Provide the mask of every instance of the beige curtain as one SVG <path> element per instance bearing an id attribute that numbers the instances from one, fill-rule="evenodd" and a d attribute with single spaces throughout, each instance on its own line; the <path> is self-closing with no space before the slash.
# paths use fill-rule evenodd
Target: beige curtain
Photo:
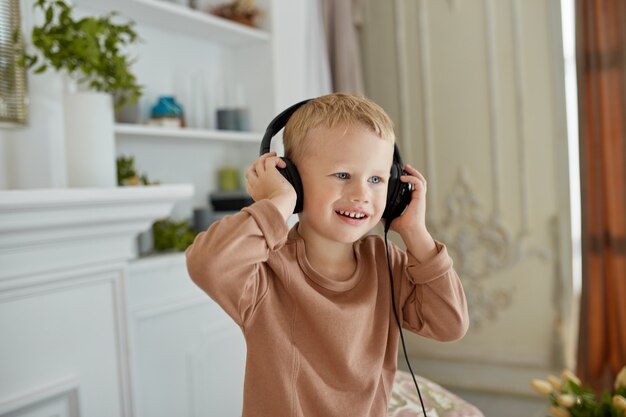
<path id="1" fill-rule="evenodd" d="M 362 0 L 321 0 L 322 13 L 330 65 L 333 91 L 363 95 L 364 91 L 363 84 L 362 68 L 358 29 L 362 22 Z"/>

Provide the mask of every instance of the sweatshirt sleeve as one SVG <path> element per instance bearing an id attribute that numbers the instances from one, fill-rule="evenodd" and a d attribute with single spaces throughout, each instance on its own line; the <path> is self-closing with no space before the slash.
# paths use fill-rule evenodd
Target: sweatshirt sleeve
<path id="1" fill-rule="evenodd" d="M 277 208 L 268 200 L 261 200 L 231 216 L 227 216 L 211 225 L 208 230 L 197 235 L 192 245 L 188 247 L 185 253 L 188 272 L 193 282 L 208 294 L 242 329 L 250 316 L 267 291 L 269 283 L 266 263 L 271 252 L 280 249 L 287 239 L 288 227 Z"/>
<path id="2" fill-rule="evenodd" d="M 400 262 L 401 277 L 399 286 L 400 290 L 399 298 L 402 312 L 400 316 L 403 328 L 420 335 L 440 341 L 451 341 L 461 339 L 465 334 L 469 325 L 469 318 L 466 299 L 463 288 L 446 248 L 442 243 L 436 242 L 438 252 L 434 257 L 423 263 L 419 262 L 409 251 L 405 253 L 394 245 L 395 259 Z"/>

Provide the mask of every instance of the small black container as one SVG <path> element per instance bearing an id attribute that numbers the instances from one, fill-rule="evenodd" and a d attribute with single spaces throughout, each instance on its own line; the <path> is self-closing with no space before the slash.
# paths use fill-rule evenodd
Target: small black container
<path id="1" fill-rule="evenodd" d="M 238 211 L 247 206 L 253 204 L 254 200 L 246 192 L 242 191 L 223 192 L 212 192 L 209 196 L 209 201 L 212 206 L 214 211 Z"/>

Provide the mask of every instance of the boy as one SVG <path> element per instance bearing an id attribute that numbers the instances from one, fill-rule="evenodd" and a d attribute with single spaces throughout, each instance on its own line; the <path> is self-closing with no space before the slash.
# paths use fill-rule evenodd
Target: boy
<path id="1" fill-rule="evenodd" d="M 244 386 L 243 416 L 284 417 L 385 416 L 396 369 L 399 332 L 392 309 L 389 278 L 384 241 L 378 236 L 366 234 L 380 221 L 384 210 L 395 141 L 392 123 L 381 107 L 366 99 L 338 93 L 317 98 L 303 105 L 289 119 L 284 132 L 285 155 L 296 165 L 302 181 L 304 205 L 297 224 L 289 231 L 286 221 L 293 212 L 297 197 L 293 187 L 276 168 L 285 168 L 285 162 L 273 152 L 261 156 L 246 172 L 247 190 L 256 202 L 235 215 L 223 218 L 197 237 L 186 253 L 189 273 L 194 282 L 221 306 L 241 328 L 247 343 L 247 356 Z M 390 254 L 399 319 L 405 329 L 438 340 L 454 340 L 464 336 L 468 326 L 466 301 L 460 281 L 444 246 L 434 241 L 425 227 L 426 180 L 414 167 L 406 165 L 401 181 L 413 184 L 412 199 L 403 214 L 391 222 L 390 229 L 400 234 L 408 248 L 406 253 L 390 244 Z"/>

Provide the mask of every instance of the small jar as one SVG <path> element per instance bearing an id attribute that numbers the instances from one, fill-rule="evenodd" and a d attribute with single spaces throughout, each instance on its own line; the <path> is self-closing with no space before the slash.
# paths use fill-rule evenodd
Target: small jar
<path id="1" fill-rule="evenodd" d="M 183 107 L 177 102 L 173 96 L 160 96 L 155 106 L 152 107 L 150 124 L 155 125 L 169 127 L 185 127 Z"/>

